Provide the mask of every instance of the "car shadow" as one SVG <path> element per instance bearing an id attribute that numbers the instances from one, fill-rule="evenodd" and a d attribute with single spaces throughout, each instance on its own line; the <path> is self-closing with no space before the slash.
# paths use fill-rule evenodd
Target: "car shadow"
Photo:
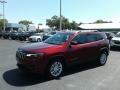
<path id="1" fill-rule="evenodd" d="M 46 79 L 42 76 L 28 73 L 24 73 L 17 69 L 11 69 L 13 70 L 9 70 L 3 73 L 3 79 L 9 84 L 13 86 L 20 86 L 18 87 L 25 86 L 29 86 L 34 85 L 40 83 L 42 83 L 50 80 Z"/>
<path id="2" fill-rule="evenodd" d="M 45 76 L 43 76 L 32 74 L 29 73 L 29 74 L 21 72 L 20 70 L 16 69 L 11 69 L 13 70 L 9 70 L 3 73 L 3 79 L 10 85 L 20 87 L 26 86 L 30 86 L 33 85 L 47 82 L 51 80 L 54 80 L 52 79 L 48 78 L 50 79 L 43 77 Z M 67 69 L 66 73 L 61 77 L 56 79 L 57 80 L 59 80 L 63 77 L 77 73 L 87 70 L 89 70 L 97 67 L 99 66 L 94 63 L 87 63 L 85 64 L 84 64 L 73 66 Z"/>

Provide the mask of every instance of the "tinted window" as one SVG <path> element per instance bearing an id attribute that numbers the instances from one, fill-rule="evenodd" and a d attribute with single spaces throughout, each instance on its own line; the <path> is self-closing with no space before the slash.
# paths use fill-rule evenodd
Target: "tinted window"
<path id="1" fill-rule="evenodd" d="M 102 35 L 98 34 L 88 34 L 87 37 L 88 38 L 88 42 L 92 42 L 96 41 L 101 40 L 103 39 Z"/>
<path id="2" fill-rule="evenodd" d="M 95 34 L 88 34 L 87 36 L 88 42 L 98 41 L 97 40 L 97 35 Z"/>
<path id="3" fill-rule="evenodd" d="M 76 36 L 72 41 L 76 41 L 78 44 L 82 44 L 87 43 L 87 39 L 86 34 L 80 34 Z"/>
<path id="4" fill-rule="evenodd" d="M 99 34 L 97 34 L 97 40 L 102 40 L 103 38 L 103 36 Z"/>

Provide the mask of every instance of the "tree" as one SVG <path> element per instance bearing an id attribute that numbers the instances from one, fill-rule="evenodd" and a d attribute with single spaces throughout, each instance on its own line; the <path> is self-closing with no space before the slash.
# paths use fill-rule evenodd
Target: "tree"
<path id="1" fill-rule="evenodd" d="M 77 29 L 79 25 L 80 24 L 78 24 L 74 21 L 73 20 L 70 24 L 70 29 L 72 29 L 77 30 Z"/>
<path id="2" fill-rule="evenodd" d="M 0 31 L 4 30 L 3 29 L 4 22 L 5 20 L 5 26 L 8 22 L 7 19 L 0 19 Z"/>
<path id="3" fill-rule="evenodd" d="M 19 24 L 22 24 L 28 26 L 29 24 L 33 24 L 32 21 L 25 20 L 21 20 L 20 22 L 19 20 Z"/>
<path id="4" fill-rule="evenodd" d="M 98 20 L 93 23 L 112 23 L 112 21 L 105 21 L 101 19 Z"/>
<path id="5" fill-rule="evenodd" d="M 52 28 L 55 28 L 53 27 L 57 28 L 58 26 L 59 21 L 57 16 L 55 14 L 51 19 L 47 19 L 46 21 L 46 25 L 47 25 Z"/>
<path id="6" fill-rule="evenodd" d="M 60 26 L 60 17 L 59 17 L 55 15 L 50 19 L 47 19 L 46 21 L 46 25 L 47 25 L 52 28 L 54 28 L 58 30 L 59 30 Z M 66 18 L 62 16 L 62 29 L 68 29 L 69 27 L 69 20 Z"/>
<path id="7" fill-rule="evenodd" d="M 22 20 L 18 22 L 20 23 L 18 24 L 22 24 L 26 26 L 28 31 L 29 28 L 29 25 L 34 23 L 31 22 L 33 21 L 23 20 Z"/>

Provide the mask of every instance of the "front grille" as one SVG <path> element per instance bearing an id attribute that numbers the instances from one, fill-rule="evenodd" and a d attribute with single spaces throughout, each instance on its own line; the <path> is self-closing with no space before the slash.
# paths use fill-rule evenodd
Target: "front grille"
<path id="1" fill-rule="evenodd" d="M 19 49 L 16 53 L 16 55 L 17 59 L 21 60 L 25 59 L 26 55 L 26 53 L 24 51 L 20 50 Z"/>

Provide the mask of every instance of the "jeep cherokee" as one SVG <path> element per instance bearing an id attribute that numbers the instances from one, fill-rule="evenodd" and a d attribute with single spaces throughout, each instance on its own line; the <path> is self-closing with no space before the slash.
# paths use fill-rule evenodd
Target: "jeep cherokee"
<path id="1" fill-rule="evenodd" d="M 105 34 L 101 32 L 82 32 L 70 31 L 66 31 L 64 32 L 60 32 L 56 34 L 42 42 L 36 43 L 31 44 L 20 47 L 16 52 L 17 65 L 19 69 L 21 69 L 24 71 L 35 73 L 44 74 L 48 75 L 54 78 L 59 77 L 62 75 L 65 70 L 66 67 L 71 65 L 74 63 L 80 63 L 87 62 L 91 61 L 96 60 L 99 65 L 105 65 L 107 60 L 107 56 L 109 55 L 109 42 Z"/>

